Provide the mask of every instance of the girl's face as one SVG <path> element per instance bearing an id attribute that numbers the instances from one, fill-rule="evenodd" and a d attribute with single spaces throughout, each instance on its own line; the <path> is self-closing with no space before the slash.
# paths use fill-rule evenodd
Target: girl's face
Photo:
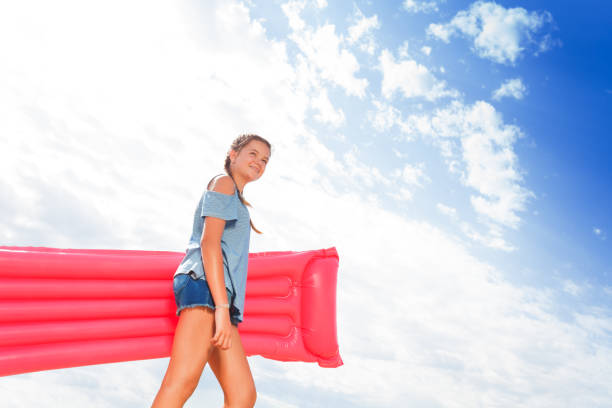
<path id="1" fill-rule="evenodd" d="M 239 172 L 244 177 L 246 182 L 254 181 L 260 178 L 264 173 L 270 154 L 270 150 L 266 144 L 258 140 L 251 140 L 248 144 L 244 146 L 237 155 L 234 150 L 230 153 L 230 157 L 233 161 L 233 172 Z"/>

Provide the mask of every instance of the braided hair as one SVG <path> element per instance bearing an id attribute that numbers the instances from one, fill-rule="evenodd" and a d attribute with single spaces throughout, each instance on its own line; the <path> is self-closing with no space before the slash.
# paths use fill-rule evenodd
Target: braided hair
<path id="1" fill-rule="evenodd" d="M 230 155 L 230 151 L 233 150 L 238 153 L 252 140 L 257 140 L 266 144 L 271 152 L 271 144 L 261 136 L 254 134 L 243 134 L 234 139 L 227 153 L 224 166 L 225 170 L 230 177 L 235 181 L 231 172 L 230 166 L 231 162 Z M 250 203 L 243 197 L 242 193 L 238 189 L 238 194 L 241 202 L 246 206 L 252 207 Z M 250 220 L 250 225 L 253 230 L 258 233 L 262 234 L 253 224 Z"/>

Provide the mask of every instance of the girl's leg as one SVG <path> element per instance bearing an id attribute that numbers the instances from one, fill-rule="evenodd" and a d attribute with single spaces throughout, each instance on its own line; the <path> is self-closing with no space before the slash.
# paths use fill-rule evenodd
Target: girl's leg
<path id="1" fill-rule="evenodd" d="M 232 335 L 231 346 L 228 350 L 223 350 L 216 347 L 212 350 L 208 361 L 211 368 L 218 380 L 224 392 L 224 408 L 253 408 L 256 398 L 256 389 L 247 359 L 242 345 L 237 327 L 232 326 Z"/>
<path id="2" fill-rule="evenodd" d="M 186 401 L 196 388 L 213 346 L 210 341 L 214 333 L 214 311 L 206 307 L 191 307 L 183 309 L 180 313 L 174 336 L 169 364 L 159 391 L 153 403 L 152 408 L 167 408 L 182 407 Z"/>

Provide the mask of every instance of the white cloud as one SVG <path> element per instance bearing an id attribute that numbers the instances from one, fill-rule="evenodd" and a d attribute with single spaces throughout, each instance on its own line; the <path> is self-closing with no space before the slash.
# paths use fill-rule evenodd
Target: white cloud
<path id="1" fill-rule="evenodd" d="M 438 6 L 436 1 L 409 0 L 405 0 L 402 4 L 404 9 L 405 10 L 411 13 L 415 13 L 424 12 L 424 13 L 437 12 L 438 10 Z"/>
<path id="2" fill-rule="evenodd" d="M 377 45 L 373 35 L 373 30 L 380 28 L 380 23 L 376 14 L 370 17 L 365 17 L 361 11 L 357 7 L 354 15 L 355 23 L 348 28 L 348 36 L 346 40 L 348 44 L 353 44 L 358 43 L 361 50 L 371 55 L 375 52 Z"/>
<path id="3" fill-rule="evenodd" d="M 606 240 L 607 239 L 607 235 L 606 234 L 602 229 L 597 227 L 593 227 L 593 232 L 598 238 L 602 240 Z"/>
<path id="4" fill-rule="evenodd" d="M 424 172 L 425 167 L 425 163 L 422 162 L 415 165 L 405 164 L 403 169 L 395 169 L 392 173 L 392 177 L 398 178 L 406 184 L 410 186 L 419 187 L 423 187 L 423 182 L 430 182 L 431 180 Z"/>
<path id="5" fill-rule="evenodd" d="M 387 193 L 388 196 L 400 202 L 412 201 L 414 195 L 412 191 L 404 186 L 401 186 L 397 188 L 388 192 Z"/>
<path id="6" fill-rule="evenodd" d="M 457 216 L 457 212 L 455 208 L 445 205 L 441 203 L 437 203 L 436 206 L 439 212 L 452 218 L 456 218 Z"/>
<path id="7" fill-rule="evenodd" d="M 467 10 L 459 11 L 448 24 L 430 24 L 427 30 L 428 34 L 447 43 L 453 35 L 461 34 L 473 40 L 473 51 L 483 58 L 489 59 L 495 62 L 515 65 L 516 60 L 524 53 L 526 44 L 539 42 L 534 37 L 538 30 L 546 24 L 552 21 L 552 15 L 548 12 L 530 12 L 520 7 L 507 9 L 493 2 L 477 1 Z M 537 52 L 542 52 L 548 49 L 554 44 L 549 35 L 545 35 L 537 46 Z"/>
<path id="8" fill-rule="evenodd" d="M 593 341 L 588 335 L 593 331 L 560 321 L 551 312 L 553 299 L 548 292 L 523 287 L 519 289 L 503 281 L 493 269 L 469 256 L 467 251 L 439 230 L 425 223 L 415 222 L 365 206 L 357 196 L 342 198 L 351 203 L 351 213 L 341 218 L 335 213 L 336 241 L 342 243 L 357 231 L 347 226 L 352 222 L 368 235 L 362 246 L 340 246 L 339 251 L 347 250 L 339 280 L 339 315 L 344 316 L 340 324 L 339 337 L 346 367 L 335 370 L 323 370 L 304 364 L 285 366 L 279 363 L 275 379 L 309 389 L 324 390 L 337 395 L 350 396 L 350 401 L 365 406 L 407 406 L 425 404 L 436 406 L 472 406 L 484 401 L 491 406 L 551 406 L 575 403 L 578 399 L 576 392 L 586 393 L 601 404 L 605 400 L 609 387 L 602 374 L 590 370 L 601 369 L 610 374 L 612 369 L 604 363 L 610 361 L 611 354 L 606 342 L 610 336 Z M 372 303 L 365 309 L 359 288 L 365 286 L 384 294 L 391 301 L 384 304 Z M 545 394 L 525 391 L 525 383 L 554 390 Z M 313 213 L 329 213 L 330 203 L 317 201 Z M 368 253 L 394 253 L 402 256 L 373 259 Z M 376 279 L 370 279 L 368 272 L 377 267 Z M 363 331 L 363 320 L 370 322 L 369 330 Z M 552 382 L 549 374 L 552 369 L 557 373 Z M 405 281 L 398 279 L 398 273 L 409 278 Z"/>
<path id="9" fill-rule="evenodd" d="M 521 99 L 525 96 L 527 89 L 520 78 L 515 78 L 506 80 L 498 89 L 493 92 L 492 98 L 495 100 L 499 100 L 503 97 L 512 97 L 516 99 Z"/>
<path id="10" fill-rule="evenodd" d="M 396 181 L 397 187 L 393 188 L 387 195 L 401 202 L 413 200 L 414 194 L 414 188 L 423 188 L 425 183 L 430 183 L 431 180 L 424 171 L 426 164 L 421 162 L 413 165 L 407 163 L 401 168 L 394 169 L 391 173 L 391 177 Z"/>
<path id="11" fill-rule="evenodd" d="M 401 114 L 399 110 L 391 105 L 374 99 L 372 103 L 376 109 L 368 112 L 368 118 L 372 127 L 379 132 L 382 132 L 388 130 L 400 120 Z"/>
<path id="12" fill-rule="evenodd" d="M 353 186 L 370 187 L 370 188 L 375 186 L 375 184 L 390 185 L 391 181 L 387 177 L 383 176 L 379 169 L 372 166 L 370 166 L 358 160 L 359 150 L 357 146 L 353 145 L 350 151 L 344 153 L 343 158 L 346 165 L 345 170 L 349 179 L 350 179 Z"/>
<path id="13" fill-rule="evenodd" d="M 563 290 L 573 296 L 577 296 L 581 294 L 584 290 L 584 287 L 581 286 L 569 279 L 567 279 L 563 281 Z"/>
<path id="14" fill-rule="evenodd" d="M 489 230 L 484 234 L 480 232 L 473 226 L 467 222 L 461 222 L 460 227 L 465 236 L 478 243 L 486 247 L 507 252 L 514 252 L 517 248 L 509 243 L 503 238 L 501 230 L 493 224 L 489 224 Z"/>
<path id="15" fill-rule="evenodd" d="M 169 4 L 147 8 L 149 17 L 139 20 L 139 30 L 133 31 L 133 20 L 123 16 L 139 15 L 142 6 L 132 2 L 119 15 L 112 3 L 86 7 L 78 3 L 37 4 L 40 13 L 27 18 L 15 17 L 15 13 L 25 13 L 21 7 L 5 14 L 1 25 L 3 58 L 0 79 L 3 116 L 11 119 L 3 122 L 1 132 L 11 149 L 2 149 L 1 167 L 12 177 L 3 179 L 3 191 L 13 200 L 24 203 L 2 225 L 3 240 L 41 245 L 53 238 L 58 246 L 71 241 L 72 237 L 79 236 L 81 245 L 95 246 L 121 245 L 181 249 L 186 232 L 180 228 L 169 232 L 156 226 L 155 219 L 168 218 L 178 222 L 192 204 L 178 197 L 178 192 L 189 190 L 194 197 L 199 194 L 192 184 L 205 185 L 207 175 L 220 167 L 230 138 L 247 129 L 255 129 L 274 140 L 281 151 L 300 131 L 294 123 L 304 117 L 309 102 L 301 90 L 291 87 L 296 75 L 286 59 L 284 44 L 267 40 L 260 25 L 250 20 L 244 7 L 234 3 L 214 7 L 216 13 L 197 23 Z M 141 209 L 143 215 L 129 217 L 130 209 Z M 21 49 L 7 38 L 21 37 Z M 67 224 L 57 231 L 52 228 L 58 222 Z M 165 206 L 154 204 L 161 199 Z M 71 12 L 65 15 L 63 5 Z M 114 30 L 107 30 L 110 21 Z M 236 109 L 243 113 L 236 118 Z"/>
<path id="16" fill-rule="evenodd" d="M 336 110 L 330 101 L 326 89 L 322 88 L 318 96 L 313 97 L 311 100 L 312 106 L 319 112 L 314 117 L 318 122 L 327 123 L 335 127 L 342 125 L 345 121 L 345 117 L 344 112 L 340 109 Z"/>
<path id="17" fill-rule="evenodd" d="M 409 42 L 406 40 L 404 40 L 400 46 L 398 48 L 398 56 L 403 59 L 407 59 L 408 58 L 408 54 Z"/>
<path id="18" fill-rule="evenodd" d="M 301 18 L 300 14 L 306 6 L 306 1 L 289 1 L 289 2 L 282 4 L 281 8 L 289 21 L 289 25 L 293 31 L 302 31 L 305 27 L 305 21 Z"/>
<path id="19" fill-rule="evenodd" d="M 443 97 L 456 97 L 459 95 L 458 91 L 451 89 L 447 89 L 446 82 L 442 80 L 438 80 L 424 65 L 419 64 L 413 60 L 403 60 L 397 63 L 393 56 L 389 51 L 385 49 L 381 53 L 379 57 L 379 68 L 383 74 L 382 86 L 381 93 L 385 98 L 390 99 L 396 90 L 400 90 L 405 98 L 423 97 L 430 102 Z"/>
<path id="20" fill-rule="evenodd" d="M 427 30 L 427 34 L 438 38 L 443 41 L 447 43 L 450 41 L 450 37 L 455 32 L 451 28 L 446 25 L 440 24 L 435 24 L 433 23 L 428 26 Z"/>
<path id="21" fill-rule="evenodd" d="M 355 16 L 357 20 L 355 24 L 349 27 L 348 30 L 349 35 L 347 41 L 352 44 L 356 42 L 366 34 L 372 30 L 380 27 L 376 14 L 371 17 L 365 17 L 361 11 L 357 8 Z"/>
<path id="22" fill-rule="evenodd" d="M 421 48 L 421 52 L 426 55 L 429 56 L 431 53 L 432 48 L 428 46 L 424 46 Z"/>
<path id="23" fill-rule="evenodd" d="M 524 210 L 527 200 L 536 194 L 521 186 L 522 177 L 513 148 L 516 139 L 523 136 L 519 128 L 513 125 L 504 124 L 500 114 L 489 104 L 481 100 L 468 107 L 457 101 L 453 101 L 447 108 L 439 109 L 432 115 L 412 115 L 402 121 L 401 129 L 411 137 L 420 136 L 430 140 L 439 147 L 446 158 L 450 171 L 460 171 L 461 180 L 466 186 L 474 188 L 480 194 L 471 196 L 471 203 L 476 212 L 486 218 L 482 222 L 491 222 L 517 229 L 520 221 L 517 212 Z M 459 170 L 455 167 L 457 158 L 461 160 L 465 168 Z"/>
<path id="24" fill-rule="evenodd" d="M 299 15 L 305 6 L 304 2 L 291 1 L 282 5 L 282 9 L 288 18 L 293 31 L 289 36 L 297 45 L 309 63 L 313 65 L 322 79 L 341 86 L 348 94 L 361 98 L 365 97 L 365 90 L 368 84 L 367 79 L 355 76 L 360 67 L 357 58 L 343 46 L 343 38 L 335 33 L 335 26 L 331 24 L 326 24 L 315 29 L 306 25 Z"/>
<path id="25" fill-rule="evenodd" d="M 399 150 L 393 147 L 392 146 L 392 150 L 395 156 L 401 159 L 401 158 L 405 158 L 408 157 L 408 154 L 400 152 Z"/>

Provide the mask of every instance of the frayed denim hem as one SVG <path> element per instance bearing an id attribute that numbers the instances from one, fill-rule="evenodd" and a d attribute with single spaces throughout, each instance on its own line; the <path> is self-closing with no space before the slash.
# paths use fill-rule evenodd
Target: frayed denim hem
<path id="1" fill-rule="evenodd" d="M 201 306 L 210 308 L 213 312 L 215 310 L 215 306 L 208 304 L 191 304 L 189 305 L 185 305 L 177 308 L 176 313 L 177 316 L 179 316 L 181 310 L 185 309 L 185 308 Z"/>

